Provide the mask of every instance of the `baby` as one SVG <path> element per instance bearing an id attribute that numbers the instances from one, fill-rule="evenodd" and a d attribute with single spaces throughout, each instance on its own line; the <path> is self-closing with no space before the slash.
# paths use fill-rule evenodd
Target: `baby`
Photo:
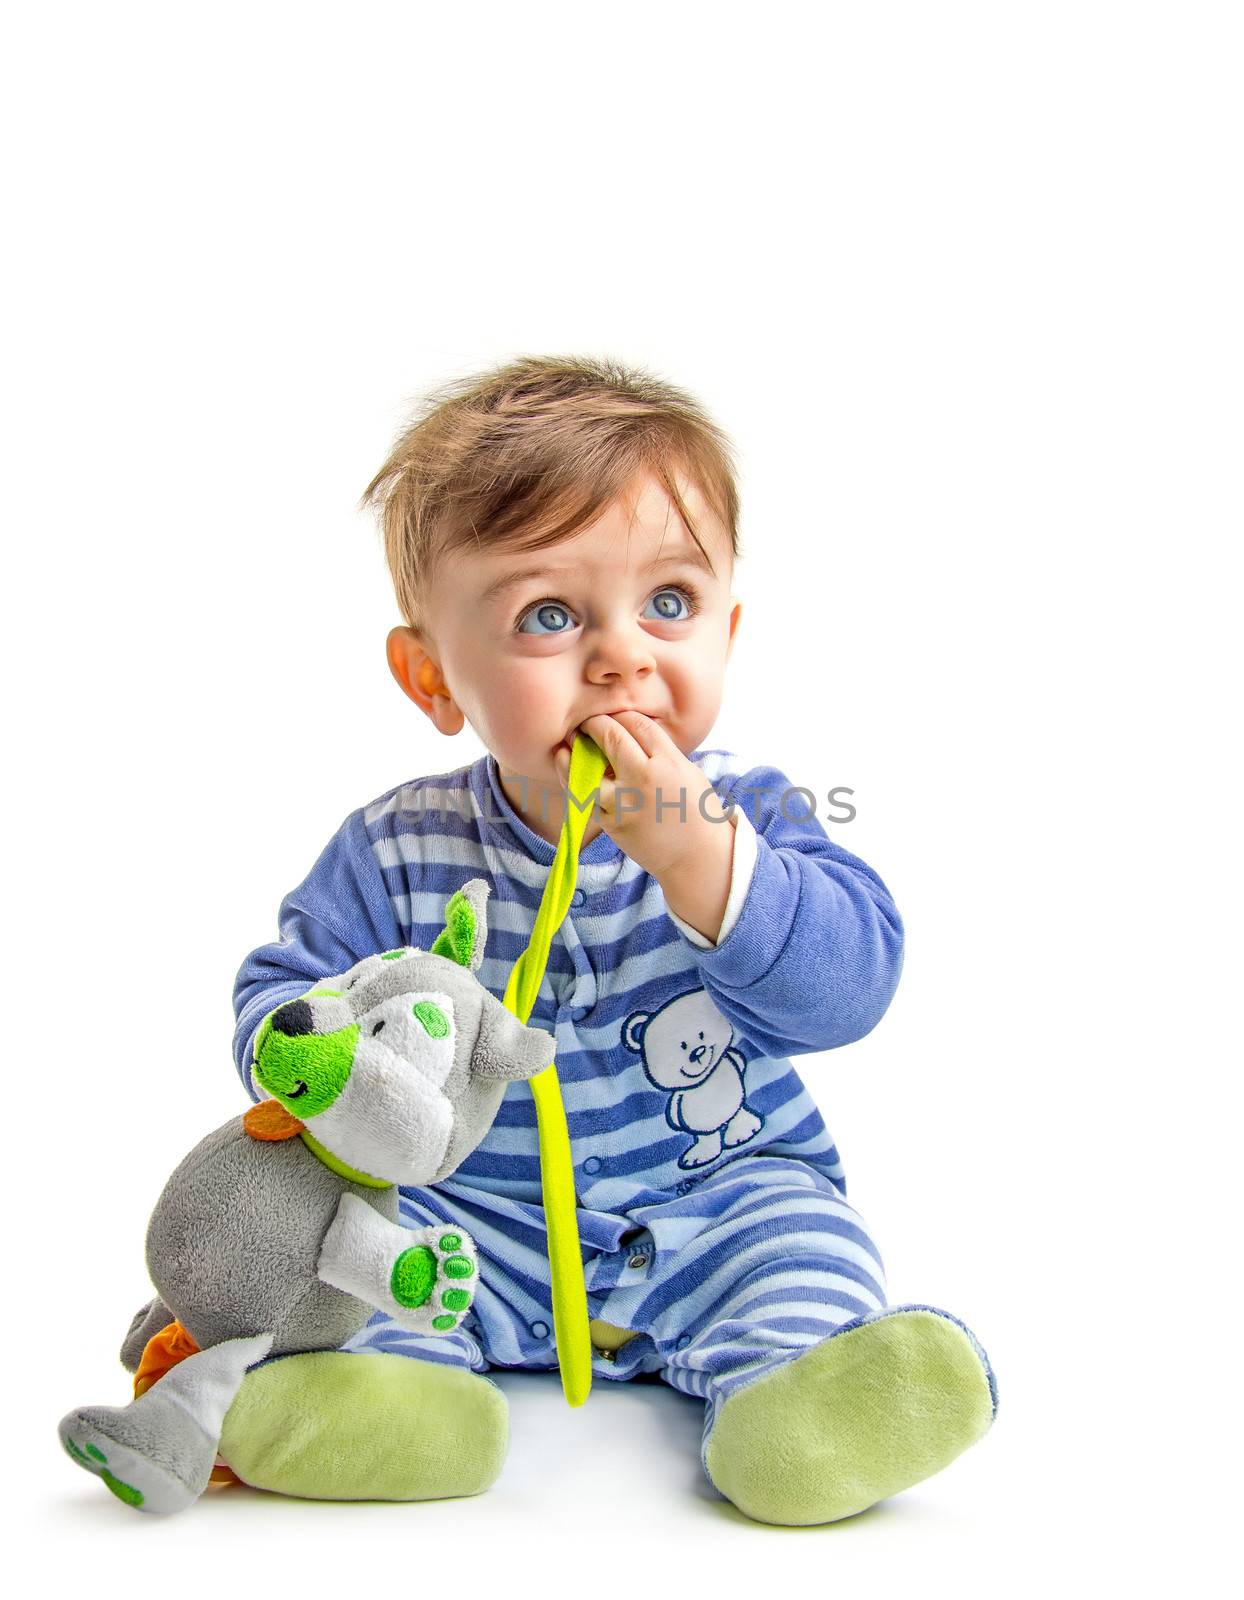
<path id="1" fill-rule="evenodd" d="M 488 881 L 490 940 L 479 978 L 498 997 L 531 931 L 561 826 L 571 742 L 582 729 L 610 762 L 582 847 L 578 886 L 530 1020 L 553 1034 L 572 1144 L 596 1377 L 619 1380 L 650 1373 L 707 1404 L 701 1461 L 713 1485 L 751 1519 L 803 1526 L 845 1518 L 939 1470 L 987 1430 L 997 1403 L 988 1359 L 964 1324 L 931 1306 L 887 1306 L 881 1259 L 864 1223 L 847 1203 L 839 1154 L 789 1057 L 845 1045 L 869 1032 L 885 1012 L 901 971 L 902 924 L 881 878 L 829 838 L 782 773 L 704 745 L 717 718 L 741 604 L 731 596 L 738 504 L 728 443 L 689 395 L 644 373 L 589 360 L 525 359 L 440 392 L 399 440 L 366 495 L 378 512 L 404 623 L 387 640 L 394 678 L 443 735 L 470 724 L 490 753 L 460 770 L 410 781 L 350 815 L 280 911 L 280 939 L 250 954 L 237 977 L 235 1060 L 249 1090 L 253 1037 L 269 1011 L 377 951 L 433 942 L 449 895 L 471 877 Z M 482 1276 L 471 1312 L 451 1335 L 419 1337 L 378 1315 L 342 1351 L 291 1357 L 251 1372 L 226 1421 L 221 1454 L 247 1483 L 313 1498 L 414 1500 L 480 1492 L 496 1478 L 508 1443 L 505 1398 L 483 1375 L 491 1368 L 556 1368 L 534 1105 L 528 1085 L 514 1083 L 479 1148 L 435 1187 L 402 1189 L 401 1215 L 412 1227 L 460 1222 L 479 1245 Z"/>

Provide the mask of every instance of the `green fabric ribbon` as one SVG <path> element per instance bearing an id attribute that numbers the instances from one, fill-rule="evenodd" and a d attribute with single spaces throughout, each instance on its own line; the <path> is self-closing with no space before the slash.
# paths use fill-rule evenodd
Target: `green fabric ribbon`
<path id="1" fill-rule="evenodd" d="M 548 1238 L 555 1343 L 565 1397 L 572 1408 L 583 1404 L 590 1390 L 592 1349 L 577 1220 L 572 1155 L 555 1062 L 529 1080 L 536 1107 L 542 1193 Z M 584 734 L 575 736 L 570 762 L 566 817 L 528 945 L 512 968 L 503 1003 L 522 1023 L 527 1024 L 546 970 L 552 940 L 565 917 L 576 886 L 580 847 L 607 762 L 599 747 Z"/>

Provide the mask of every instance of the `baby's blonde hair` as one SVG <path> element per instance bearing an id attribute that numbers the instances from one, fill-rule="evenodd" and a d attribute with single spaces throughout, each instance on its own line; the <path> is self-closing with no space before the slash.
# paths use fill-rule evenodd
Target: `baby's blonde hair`
<path id="1" fill-rule="evenodd" d="M 732 554 L 738 556 L 738 496 L 732 446 L 692 396 L 639 368 L 588 358 L 523 357 L 498 368 L 447 384 L 426 397 L 414 421 L 398 437 L 386 462 L 367 487 L 361 503 L 377 512 L 398 604 L 409 626 L 422 627 L 420 605 L 435 559 L 468 546 L 508 544 L 528 551 L 552 545 L 583 529 L 644 470 L 658 478 L 697 544 L 704 550 L 675 479 L 679 470 L 697 486 L 728 532 Z"/>

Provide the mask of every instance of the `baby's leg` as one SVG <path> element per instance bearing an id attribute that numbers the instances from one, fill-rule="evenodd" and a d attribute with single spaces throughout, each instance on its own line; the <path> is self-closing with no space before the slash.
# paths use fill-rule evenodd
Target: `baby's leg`
<path id="1" fill-rule="evenodd" d="M 223 1424 L 220 1449 L 223 1458 L 245 1483 L 275 1492 L 311 1499 L 415 1501 L 481 1493 L 496 1479 L 508 1447 L 508 1411 L 503 1393 L 482 1375 L 488 1368 L 473 1332 L 461 1325 L 449 1332 L 421 1334 L 380 1312 L 339 1351 L 294 1355 L 270 1362 L 249 1374 Z M 401 1219 L 412 1228 L 452 1229 L 451 1205 L 429 1190 L 403 1190 Z"/>
<path id="2" fill-rule="evenodd" d="M 745 1159 L 702 1185 L 709 1221 L 667 1269 L 635 1313 L 635 1324 L 658 1332 L 658 1347 L 669 1351 L 663 1376 L 675 1387 L 708 1401 L 701 1460 L 713 1484 L 747 1515 L 764 1522 L 803 1525 L 833 1521 L 856 1513 L 941 1469 L 986 1431 L 995 1410 L 994 1383 L 985 1354 L 963 1324 L 932 1307 L 886 1307 L 882 1263 L 861 1219 L 838 1193 L 795 1160 Z"/>

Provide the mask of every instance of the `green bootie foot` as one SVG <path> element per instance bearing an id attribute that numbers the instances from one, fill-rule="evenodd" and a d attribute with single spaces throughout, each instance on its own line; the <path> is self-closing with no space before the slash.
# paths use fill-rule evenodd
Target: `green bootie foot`
<path id="1" fill-rule="evenodd" d="M 502 1468 L 508 1444 L 508 1408 L 503 1394 L 486 1379 L 465 1369 L 390 1354 L 323 1352 L 285 1357 L 249 1372 L 223 1424 L 220 1455 L 245 1483 L 261 1489 L 307 1499 L 415 1501 L 478 1494 L 490 1486 Z"/>
<path id="2" fill-rule="evenodd" d="M 704 1465 L 715 1487 L 749 1517 L 764 1523 L 803 1526 L 833 1522 L 855 1514 L 941 1470 L 987 1431 L 995 1411 L 991 1379 L 983 1354 L 963 1326 L 929 1309 L 907 1309 L 888 1313 L 836 1335 L 728 1397 L 720 1406 L 704 1452 Z"/>

